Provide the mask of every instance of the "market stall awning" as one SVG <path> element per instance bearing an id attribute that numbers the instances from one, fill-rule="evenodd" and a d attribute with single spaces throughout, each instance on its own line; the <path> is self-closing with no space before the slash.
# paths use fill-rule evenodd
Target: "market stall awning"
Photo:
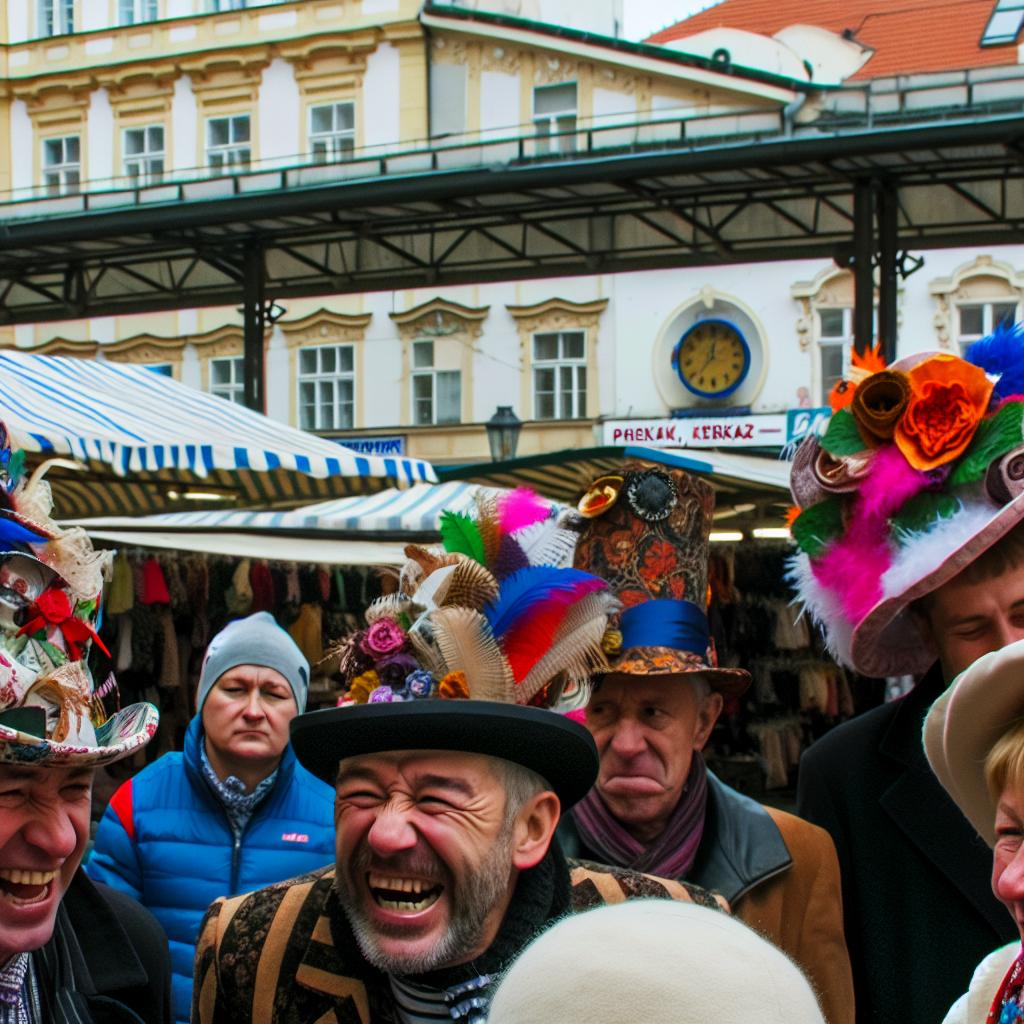
<path id="1" fill-rule="evenodd" d="M 736 503 L 788 503 L 788 486 L 790 463 L 777 458 L 711 450 L 657 449 L 638 446 L 605 446 L 586 449 L 570 449 L 504 461 L 438 468 L 439 475 L 445 480 L 458 479 L 494 487 L 530 486 L 547 497 L 571 504 L 575 503 L 592 480 L 601 475 L 616 472 L 624 460 L 637 457 L 704 476 L 715 490 L 719 512 Z"/>
<path id="2" fill-rule="evenodd" d="M 222 510 L 175 513 L 135 518 L 115 516 L 75 520 L 64 524 L 84 526 L 94 540 L 109 544 L 193 551 L 276 560 L 354 565 L 399 564 L 404 561 L 403 547 L 411 541 L 437 541 L 440 511 L 469 511 L 479 486 L 455 481 L 443 484 L 417 484 L 405 490 L 389 489 L 370 495 L 333 500 L 289 511 L 244 511 Z"/>
<path id="3" fill-rule="evenodd" d="M 13 446 L 26 449 L 31 467 L 53 457 L 76 460 L 82 471 L 57 462 L 48 469 L 58 515 L 65 518 L 111 514 L 143 514 L 203 504 L 287 508 L 322 500 L 436 480 L 431 464 L 414 458 L 366 456 L 185 385 L 146 368 L 85 359 L 36 355 L 8 350 L 0 352 L 0 415 L 11 434 Z"/>

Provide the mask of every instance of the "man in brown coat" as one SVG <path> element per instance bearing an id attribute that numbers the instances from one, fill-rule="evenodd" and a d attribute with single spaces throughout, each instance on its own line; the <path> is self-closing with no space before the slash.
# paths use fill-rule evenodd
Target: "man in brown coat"
<path id="1" fill-rule="evenodd" d="M 789 954 L 810 978 L 829 1024 L 853 1024 L 853 986 L 843 927 L 839 868 L 833 842 L 824 830 L 785 812 L 767 808 L 731 789 L 707 770 L 701 753 L 721 712 L 724 697 L 742 694 L 751 679 L 745 670 L 717 668 L 712 662 L 706 614 L 707 548 L 714 497 L 708 484 L 679 470 L 633 461 L 619 475 L 598 480 L 579 505 L 588 520 L 577 548 L 576 565 L 610 581 L 626 607 L 620 618 L 621 650 L 608 674 L 596 680 L 585 719 L 602 760 L 596 787 L 563 818 L 558 834 L 566 854 L 696 883 L 724 895 L 736 915 Z"/>

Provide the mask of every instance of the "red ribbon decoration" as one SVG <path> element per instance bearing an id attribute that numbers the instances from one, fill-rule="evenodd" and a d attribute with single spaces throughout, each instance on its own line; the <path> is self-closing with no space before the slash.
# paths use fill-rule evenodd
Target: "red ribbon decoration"
<path id="1" fill-rule="evenodd" d="M 63 590 L 54 588 L 43 592 L 28 608 L 29 620 L 18 630 L 18 636 L 47 630 L 50 625 L 59 628 L 64 639 L 70 660 L 77 661 L 82 657 L 82 646 L 91 638 L 108 657 L 112 656 L 99 636 L 89 624 L 74 616 L 69 598 Z"/>

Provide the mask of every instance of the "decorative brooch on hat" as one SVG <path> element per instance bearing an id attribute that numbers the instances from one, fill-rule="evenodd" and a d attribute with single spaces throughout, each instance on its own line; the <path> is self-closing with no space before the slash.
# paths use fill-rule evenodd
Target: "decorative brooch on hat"
<path id="1" fill-rule="evenodd" d="M 824 627 L 831 653 L 869 675 L 924 671 L 936 655 L 902 614 L 908 604 L 944 583 L 1024 517 L 1024 423 L 1024 328 L 1006 326 L 970 347 L 964 359 L 948 353 L 919 353 L 849 383 L 823 437 L 806 437 L 795 454 L 790 487 L 797 507 L 792 514 L 791 532 L 801 552 L 791 562 L 791 576 L 803 604 Z"/>
<path id="2" fill-rule="evenodd" d="M 521 705 L 579 705 L 589 675 L 608 669 L 601 643 L 614 599 L 601 579 L 570 567 L 577 536 L 547 503 L 526 488 L 496 496 L 480 492 L 475 516 L 447 511 L 441 515 L 442 551 L 411 544 L 405 550 L 409 561 L 401 571 L 399 593 L 376 600 L 366 611 L 366 628 L 349 635 L 327 653 L 337 659 L 346 690 L 340 704 L 414 701 L 432 698 L 488 700 Z"/>
<path id="3" fill-rule="evenodd" d="M 117 690 L 112 676 L 97 690 L 84 661 L 92 642 L 108 654 L 96 631 L 105 568 L 109 564 L 110 552 L 95 552 L 83 529 L 61 529 L 51 517 L 52 497 L 39 469 L 30 477 L 25 474 L 25 452 L 12 450 L 6 428 L 0 422 L 0 762 L 97 764 L 115 760 L 147 742 L 155 732 L 159 714 L 151 704 L 137 704 L 107 718 L 102 699 Z"/>

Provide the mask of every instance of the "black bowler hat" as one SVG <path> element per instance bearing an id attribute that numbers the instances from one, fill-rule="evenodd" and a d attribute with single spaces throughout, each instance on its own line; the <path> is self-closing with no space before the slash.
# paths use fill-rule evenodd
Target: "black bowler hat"
<path id="1" fill-rule="evenodd" d="M 531 491 L 520 489 L 499 494 L 481 493 L 474 516 L 444 512 L 440 520 L 444 550 L 409 546 L 399 593 L 378 600 L 366 612 L 367 627 L 344 638 L 329 651 L 342 677 L 346 693 L 339 707 L 297 716 L 291 724 L 292 745 L 301 764 L 332 785 L 339 761 L 348 757 L 395 750 L 447 750 L 495 756 L 523 766 L 543 776 L 566 809 L 581 798 L 595 782 L 600 762 L 587 728 L 566 715 L 585 704 L 590 676 L 609 669 L 602 643 L 614 600 L 603 580 L 571 567 L 577 534 L 563 517 Z"/>

